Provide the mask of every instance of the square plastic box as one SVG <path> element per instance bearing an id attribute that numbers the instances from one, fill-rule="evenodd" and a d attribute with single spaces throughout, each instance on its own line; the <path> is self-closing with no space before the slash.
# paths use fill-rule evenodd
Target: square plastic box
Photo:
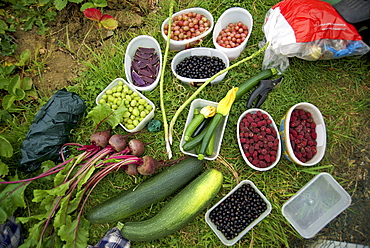
<path id="1" fill-rule="evenodd" d="M 349 195 L 341 186 L 330 174 L 324 172 L 317 175 L 284 204 L 282 208 L 282 213 L 285 217 L 303 238 L 309 239 L 313 237 L 323 228 L 350 205 L 351 201 L 351 197 Z"/>
<path id="2" fill-rule="evenodd" d="M 205 156 L 204 159 L 209 160 L 215 160 L 219 154 L 219 153 L 221 146 L 222 140 L 227 122 L 228 116 L 227 114 L 221 121 L 215 132 L 215 139 L 214 148 L 213 152 L 211 156 Z M 195 99 L 191 103 L 185 126 L 184 131 L 189 124 L 193 118 L 194 114 L 193 114 L 195 109 L 200 108 L 207 106 L 212 106 L 217 107 L 218 103 L 216 102 L 206 100 L 202 99 Z M 183 150 L 182 146 L 183 146 L 185 142 L 184 137 L 184 132 L 183 134 L 180 143 L 180 150 L 185 154 L 190 156 L 197 157 L 198 155 L 195 151 L 195 149 L 194 149 L 187 151 Z"/>
<path id="3" fill-rule="evenodd" d="M 139 96 L 147 101 L 152 107 L 152 109 L 150 113 L 133 129 L 128 129 L 121 123 L 119 124 L 125 131 L 130 132 L 136 132 L 142 130 L 147 124 L 154 116 L 155 107 L 154 103 L 147 98 L 137 90 L 136 91 L 135 87 L 127 82 L 122 78 L 117 78 L 111 82 L 96 98 L 96 103 L 98 106 L 100 100 L 107 90 L 117 86 L 120 81 L 122 82 L 129 87 L 132 91 L 136 92 Z"/>
<path id="4" fill-rule="evenodd" d="M 272 209 L 272 208 L 271 204 L 258 188 L 255 185 L 252 181 L 248 180 L 243 180 L 235 187 L 224 197 L 216 204 L 206 212 L 205 217 L 207 223 L 222 242 L 224 244 L 228 246 L 231 246 L 238 242 L 244 235 L 260 222 L 267 216 L 269 215 Z M 215 224 L 211 221 L 209 216 L 213 209 L 217 207 L 219 205 L 244 184 L 248 184 L 252 187 L 253 187 L 256 193 L 263 199 L 266 204 L 267 209 L 256 219 L 234 238 L 230 240 L 226 239 L 222 232 L 218 230 Z"/>

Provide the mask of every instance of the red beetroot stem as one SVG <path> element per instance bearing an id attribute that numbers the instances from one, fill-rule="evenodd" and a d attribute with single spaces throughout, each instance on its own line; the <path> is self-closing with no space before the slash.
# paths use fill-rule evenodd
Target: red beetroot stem
<path id="1" fill-rule="evenodd" d="M 120 169 L 120 168 L 129 164 L 136 164 L 138 165 L 142 163 L 142 158 L 131 155 L 128 155 L 129 157 L 117 163 L 115 163 L 109 166 L 104 168 L 89 179 L 86 183 L 84 189 L 83 196 L 80 200 L 84 199 L 84 200 L 81 205 L 81 200 L 80 202 L 80 210 L 77 217 L 78 223 L 75 228 L 78 229 L 79 223 L 81 219 L 84 207 L 93 190 L 104 177 L 108 175 L 111 171 Z M 74 233 L 77 233 L 77 229 L 76 232 Z"/>
<path id="2" fill-rule="evenodd" d="M 40 236 L 40 241 L 38 242 L 41 242 L 43 236 L 46 231 L 46 229 L 51 220 L 52 217 L 56 211 L 59 207 L 60 201 L 63 197 L 69 197 L 68 202 L 66 207 L 68 207 L 68 204 L 71 200 L 73 196 L 73 194 L 72 194 L 75 190 L 77 188 L 78 184 L 89 171 L 91 167 L 95 165 L 96 161 L 97 162 L 108 155 L 114 151 L 114 147 L 108 146 L 107 147 L 99 151 L 83 165 L 71 179 L 67 180 L 72 171 L 78 163 L 75 163 L 70 169 L 65 179 L 64 183 L 71 183 L 70 187 L 66 194 L 66 195 L 59 197 L 52 209 L 43 229 L 43 230 Z"/>

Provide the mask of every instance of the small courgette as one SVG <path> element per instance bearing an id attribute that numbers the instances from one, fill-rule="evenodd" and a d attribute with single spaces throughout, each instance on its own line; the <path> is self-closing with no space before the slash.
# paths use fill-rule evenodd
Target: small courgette
<path id="1" fill-rule="evenodd" d="M 214 169 L 208 169 L 195 179 L 173 198 L 153 217 L 144 221 L 134 222 L 125 222 L 121 230 L 122 237 L 132 241 L 149 241 L 162 238 L 174 233 L 184 227 L 199 215 L 208 205 L 216 195 L 221 187 L 223 178 L 222 173 Z"/>
<path id="2" fill-rule="evenodd" d="M 200 148 L 199 151 L 198 159 L 202 160 L 204 159 L 204 155 L 214 133 L 216 129 L 219 125 L 221 121 L 224 117 L 222 114 L 218 113 L 216 113 L 209 125 L 203 138 L 201 142 Z"/>
<path id="3" fill-rule="evenodd" d="M 263 70 L 257 74 L 253 76 L 248 79 L 237 88 L 239 88 L 237 92 L 236 93 L 235 101 L 239 100 L 239 99 L 251 89 L 259 83 L 261 79 L 262 80 L 268 78 L 276 74 L 277 74 L 277 70 L 274 68 L 270 68 L 272 69 L 267 69 Z"/>

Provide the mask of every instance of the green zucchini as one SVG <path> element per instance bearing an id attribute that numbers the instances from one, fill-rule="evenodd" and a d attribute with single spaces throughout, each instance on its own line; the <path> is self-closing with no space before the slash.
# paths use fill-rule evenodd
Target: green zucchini
<path id="1" fill-rule="evenodd" d="M 208 125 L 212 119 L 214 117 L 210 117 L 205 119 L 204 119 L 201 124 L 197 127 L 191 136 L 191 138 L 193 138 L 200 134 Z"/>
<path id="2" fill-rule="evenodd" d="M 210 140 L 206 150 L 206 155 L 208 156 L 212 156 L 214 148 L 215 142 L 215 133 L 213 133 Z"/>
<path id="3" fill-rule="evenodd" d="M 122 237 L 132 241 L 149 241 L 162 238 L 174 233 L 184 227 L 199 215 L 209 204 L 219 191 L 221 187 L 223 178 L 222 173 L 214 169 L 208 169 L 189 184 L 168 203 L 153 217 L 144 221 L 134 222 L 125 222 L 121 230 Z"/>
<path id="4" fill-rule="evenodd" d="M 251 89 L 259 83 L 261 79 L 262 80 L 268 78 L 276 74 L 277 74 L 277 70 L 275 68 L 271 68 L 271 69 L 262 70 L 262 71 L 246 80 L 246 81 L 239 86 L 237 87 L 239 88 L 237 92 L 236 91 L 236 96 L 235 101 L 239 100 L 239 99 Z"/>
<path id="5" fill-rule="evenodd" d="M 203 171 L 203 162 L 193 157 L 188 157 L 175 164 L 170 166 L 143 182 L 133 189 L 124 191 L 118 195 L 103 202 L 95 206 L 87 212 L 86 217 L 91 223 L 112 223 L 144 210 L 153 204 L 158 202 L 170 196 L 187 184 Z"/>
<path id="6" fill-rule="evenodd" d="M 206 133 L 208 128 L 209 128 L 209 124 L 200 134 L 195 137 L 184 143 L 182 147 L 184 151 L 189 151 L 193 149 L 202 142 L 202 140 Z"/>
<path id="7" fill-rule="evenodd" d="M 194 132 L 201 123 L 202 123 L 205 118 L 206 117 L 202 114 L 197 114 L 199 115 L 195 115 L 193 119 L 190 122 L 186 128 L 184 132 L 184 140 L 187 141 L 189 140 Z"/>
<path id="8" fill-rule="evenodd" d="M 203 138 L 201 144 L 199 151 L 198 158 L 199 160 L 203 160 L 204 159 L 204 155 L 211 139 L 216 129 L 224 117 L 222 114 L 218 113 L 216 113 L 209 125 Z"/>

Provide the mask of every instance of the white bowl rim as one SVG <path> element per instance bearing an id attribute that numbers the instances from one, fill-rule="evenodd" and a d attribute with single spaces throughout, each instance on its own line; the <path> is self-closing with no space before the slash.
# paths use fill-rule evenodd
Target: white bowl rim
<path id="1" fill-rule="evenodd" d="M 246 38 L 238 47 L 230 48 L 226 48 L 221 46 L 216 42 L 217 34 L 214 33 L 215 29 L 213 31 L 214 34 L 212 38 L 214 45 L 216 48 L 217 49 L 227 51 L 237 51 L 247 43 L 252 32 L 253 26 L 253 18 L 249 11 L 248 10 L 241 7 L 231 7 L 224 12 L 215 23 L 215 27 L 218 25 L 218 21 L 226 15 L 236 11 L 238 12 L 241 11 L 250 18 L 251 18 L 251 25 L 252 26 L 248 27 L 248 34 Z"/>
<path id="2" fill-rule="evenodd" d="M 128 75 L 129 71 L 126 70 L 126 62 L 125 65 L 125 70 L 127 82 L 139 91 L 148 91 L 152 90 L 158 85 L 162 68 L 162 53 L 161 48 L 158 42 L 154 37 L 147 35 L 139 35 L 132 39 L 129 43 L 126 50 L 125 55 L 125 63 L 126 61 L 126 57 L 129 57 L 128 52 L 134 45 L 135 41 L 144 39 L 151 40 L 155 45 L 155 47 L 149 46 L 146 47 L 151 47 L 155 49 L 159 58 L 160 66 L 158 74 L 156 79 L 151 85 L 143 87 L 137 86 L 134 84 Z M 132 61 L 130 59 L 130 67 Z"/>
<path id="3" fill-rule="evenodd" d="M 187 49 L 179 52 L 175 55 L 171 62 L 171 69 L 174 75 L 180 80 L 184 82 L 206 82 L 206 81 L 211 78 L 199 79 L 194 79 L 183 77 L 177 74 L 175 70 L 175 66 L 174 61 L 179 57 L 184 54 L 186 55 L 187 54 L 197 50 L 199 51 L 201 50 L 210 51 L 217 54 L 213 55 L 216 56 L 222 59 L 225 63 L 225 68 L 229 68 L 229 60 L 227 55 L 222 51 L 214 48 L 204 47 L 196 47 L 194 48 Z M 217 77 L 211 82 L 216 81 L 217 81 L 218 78 L 223 77 L 228 73 L 226 72 Z"/>
<path id="4" fill-rule="evenodd" d="M 182 40 L 183 41 L 178 41 L 170 39 L 170 42 L 175 45 L 185 45 L 196 41 L 203 37 L 207 36 L 210 32 L 212 32 L 214 25 L 214 19 L 212 14 L 207 10 L 203 8 L 199 7 L 192 7 L 194 8 L 190 8 L 179 11 L 173 14 L 171 18 L 172 18 L 179 14 L 190 12 L 198 12 L 196 11 L 205 12 L 208 16 L 209 14 L 211 26 L 208 30 L 197 36 L 190 39 Z M 161 31 L 162 35 L 165 40 L 167 39 L 167 35 L 164 34 L 164 25 L 168 23 L 169 19 L 169 17 L 167 17 L 163 22 L 161 27 Z"/>
<path id="5" fill-rule="evenodd" d="M 284 138 L 286 142 L 285 146 L 288 151 L 288 157 L 292 159 L 294 163 L 304 166 L 311 166 L 315 165 L 321 161 L 324 156 L 326 147 L 326 129 L 324 120 L 320 110 L 317 107 L 311 103 L 307 102 L 300 102 L 291 107 L 286 114 L 284 124 Z M 319 162 L 304 163 L 297 159 L 293 152 L 290 142 L 289 133 L 289 122 L 291 114 L 293 110 L 301 106 L 308 106 L 316 111 L 323 125 L 322 126 L 324 130 L 325 134 L 323 138 L 324 139 L 323 146 L 323 152 L 319 154 L 314 155 L 319 157 L 315 159 Z"/>

